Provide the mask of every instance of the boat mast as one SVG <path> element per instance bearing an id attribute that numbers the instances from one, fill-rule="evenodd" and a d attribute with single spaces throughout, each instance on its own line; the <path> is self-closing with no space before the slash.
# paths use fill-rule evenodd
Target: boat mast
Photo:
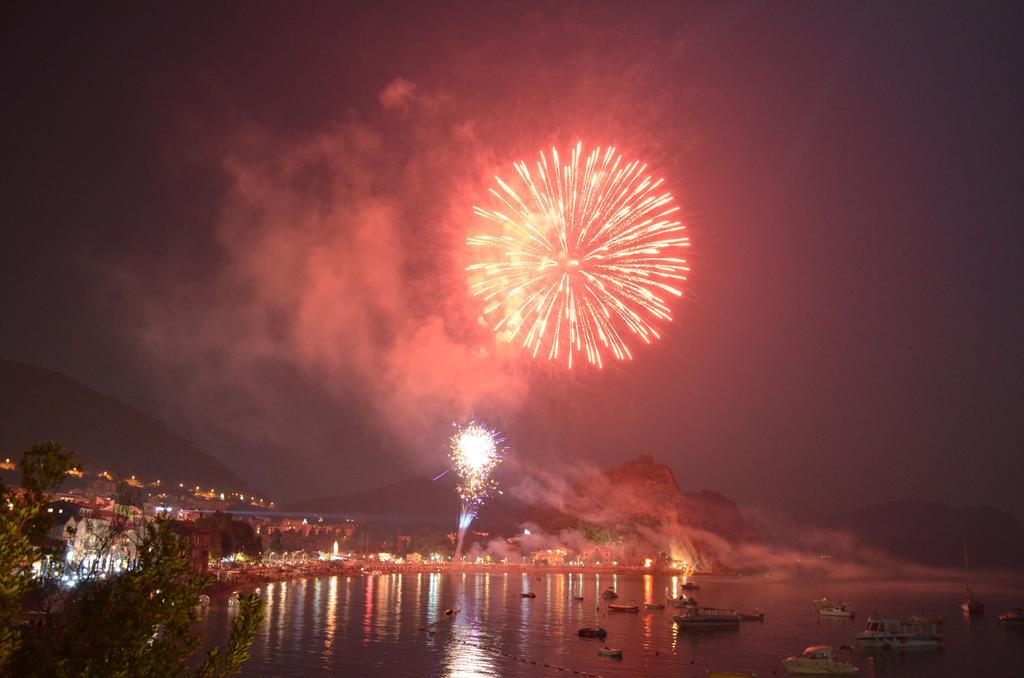
<path id="1" fill-rule="evenodd" d="M 966 578 L 968 595 L 970 598 L 970 576 L 969 563 L 967 543 L 966 539 L 966 535 L 964 532 L 963 536 L 965 563 Z"/>

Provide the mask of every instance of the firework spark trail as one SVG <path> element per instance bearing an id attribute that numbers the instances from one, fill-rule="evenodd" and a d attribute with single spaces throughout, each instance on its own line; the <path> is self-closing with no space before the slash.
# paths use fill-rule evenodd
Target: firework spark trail
<path id="1" fill-rule="evenodd" d="M 493 320 L 492 329 L 508 342 L 517 340 L 536 358 L 544 348 L 549 360 L 564 358 L 570 369 L 580 353 L 591 364 L 603 367 L 605 351 L 620 360 L 633 358 L 623 333 L 635 334 L 645 344 L 661 337 L 654 323 L 672 320 L 667 295 L 682 296 L 677 286 L 686 279 L 686 260 L 676 255 L 679 249 L 689 245 L 682 223 L 670 217 L 680 209 L 672 204 L 671 193 L 658 191 L 664 181 L 645 174 L 648 166 L 637 161 L 626 163 L 614 148 L 597 148 L 584 157 L 582 141 L 573 148 L 569 162 L 562 165 L 557 149 L 552 149 L 550 159 L 542 153 L 532 173 L 526 162 L 514 163 L 520 191 L 498 176 L 490 194 L 500 205 L 492 209 L 474 207 L 475 214 L 501 227 L 501 235 L 483 234 L 468 237 L 467 244 L 480 250 L 479 262 L 469 265 L 472 293 L 484 301 L 484 316 Z"/>
<path id="2" fill-rule="evenodd" d="M 473 420 L 465 427 L 458 427 L 450 439 L 450 457 L 453 469 L 458 479 L 457 490 L 461 500 L 461 508 L 458 524 L 458 538 L 455 556 L 456 561 L 460 560 L 463 541 L 465 533 L 483 502 L 497 489 L 497 483 L 492 477 L 493 469 L 503 460 L 501 455 L 504 439 L 496 432 Z"/>

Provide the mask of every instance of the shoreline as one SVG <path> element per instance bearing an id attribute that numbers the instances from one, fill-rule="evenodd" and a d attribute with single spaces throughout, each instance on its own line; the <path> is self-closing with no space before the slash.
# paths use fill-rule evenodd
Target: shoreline
<path id="1" fill-rule="evenodd" d="M 493 574 L 526 576 L 561 575 L 609 575 L 613 576 L 648 575 L 684 577 L 676 570 L 663 568 L 586 566 L 487 565 L 415 564 L 371 564 L 354 561 L 314 561 L 281 565 L 252 565 L 235 569 L 219 568 L 208 573 L 216 578 L 205 592 L 212 597 L 226 597 L 238 592 L 250 591 L 268 584 L 303 579 L 338 576 L 368 576 L 398 574 Z M 755 577 L 770 580 L 788 579 L 785 572 L 773 573 L 769 571 L 753 573 L 723 572 L 702 572 L 693 574 L 688 577 L 702 579 L 708 577 L 735 579 Z M 1017 589 L 1016 576 L 992 572 L 977 584 L 980 588 Z M 947 577 L 890 578 L 889 583 L 897 586 L 906 581 L 929 584 L 943 588 L 960 586 L 959 578 Z M 825 579 L 879 583 L 876 579 L 868 578 L 832 577 L 820 572 Z"/>
<path id="2" fill-rule="evenodd" d="M 266 584 L 301 579 L 336 576 L 365 576 L 399 574 L 484 574 L 543 575 L 547 574 L 626 575 L 646 574 L 664 576 L 685 576 L 677 570 L 661 568 L 645 568 L 641 566 L 582 566 L 490 565 L 479 564 L 455 565 L 444 563 L 414 564 L 410 563 L 396 564 L 367 563 L 356 561 L 314 561 L 314 562 L 279 565 L 253 565 L 236 568 L 219 568 L 208 572 L 216 579 L 205 592 L 211 596 L 227 596 L 237 592 L 253 590 Z M 734 572 L 701 572 L 699 576 L 744 576 Z"/>

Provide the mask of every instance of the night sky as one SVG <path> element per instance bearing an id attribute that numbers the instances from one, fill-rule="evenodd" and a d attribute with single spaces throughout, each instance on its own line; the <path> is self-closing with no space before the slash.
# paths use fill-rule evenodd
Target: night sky
<path id="1" fill-rule="evenodd" d="M 450 423 L 478 414 L 505 430 L 516 459 L 608 466 L 647 452 L 671 466 L 684 489 L 712 488 L 738 500 L 814 518 L 880 500 L 914 497 L 1005 508 L 1024 518 L 1024 336 L 1023 43 L 1024 5 L 1017 3 L 464 3 L 237 3 L 193 5 L 24 3 L 2 9 L 3 172 L 4 239 L 0 252 L 0 357 L 57 370 L 158 416 L 274 497 L 297 498 L 357 490 L 442 468 Z M 690 238 L 691 277 L 663 340 L 600 372 L 534 363 L 495 342 L 475 321 L 479 309 L 464 281 L 465 235 L 476 223 L 471 210 L 495 175 L 553 145 L 565 148 L 579 140 L 614 146 L 657 167 L 682 207 Z M 503 483 L 514 484 L 516 464 L 509 463 Z"/>

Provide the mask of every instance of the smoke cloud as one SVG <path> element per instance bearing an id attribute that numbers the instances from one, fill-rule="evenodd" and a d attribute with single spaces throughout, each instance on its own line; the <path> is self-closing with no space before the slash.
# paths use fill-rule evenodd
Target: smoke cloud
<path id="1" fill-rule="evenodd" d="M 138 337 L 144 361 L 159 368 L 161 382 L 177 384 L 177 397 L 203 416 L 202 426 L 222 427 L 239 442 L 263 441 L 280 450 L 319 448 L 329 455 L 348 442 L 312 423 L 313 411 L 335 407 L 357 418 L 370 418 L 378 431 L 400 449 L 435 454 L 442 427 L 480 412 L 501 414 L 513 412 L 526 394 L 526 383 L 509 358 L 495 353 L 493 336 L 479 325 L 462 276 L 464 263 L 459 257 L 471 201 L 465 187 L 477 180 L 474 143 L 464 124 L 446 112 L 444 97 L 423 95 L 410 81 L 397 79 L 380 92 L 380 106 L 393 114 L 374 125 L 353 119 L 307 138 L 284 139 L 250 129 L 217 147 L 226 186 L 210 236 L 217 260 L 204 267 L 170 255 L 158 270 L 128 277 L 125 288 L 139 307 Z"/>
<path id="2" fill-rule="evenodd" d="M 767 573 L 776 578 L 820 576 L 842 579 L 876 579 L 881 575 L 898 579 L 946 581 L 961 573 L 903 561 L 879 549 L 864 544 L 848 533 L 796 522 L 781 513 L 756 507 L 737 507 L 720 495 L 704 492 L 681 493 L 666 467 L 641 459 L 607 473 L 583 460 L 517 466 L 518 480 L 508 488 L 507 495 L 528 505 L 544 508 L 581 527 L 550 529 L 560 521 L 549 512 L 542 521 L 522 523 L 516 540 L 522 554 L 560 548 L 579 554 L 605 553 L 607 558 L 634 563 L 661 553 L 696 564 L 698 569 L 750 573 Z M 501 559 L 510 553 L 505 540 L 494 540 L 478 547 L 479 554 Z M 642 464 L 644 474 L 628 467 Z"/>

